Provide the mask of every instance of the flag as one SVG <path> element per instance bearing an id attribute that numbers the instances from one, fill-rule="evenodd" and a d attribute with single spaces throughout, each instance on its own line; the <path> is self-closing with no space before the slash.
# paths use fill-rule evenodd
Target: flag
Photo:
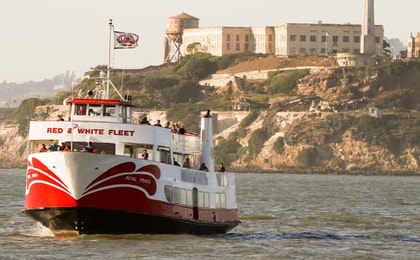
<path id="1" fill-rule="evenodd" d="M 138 41 L 139 37 L 137 34 L 131 33 L 122 32 L 114 31 L 114 49 L 119 49 L 134 48 L 138 46 Z"/>

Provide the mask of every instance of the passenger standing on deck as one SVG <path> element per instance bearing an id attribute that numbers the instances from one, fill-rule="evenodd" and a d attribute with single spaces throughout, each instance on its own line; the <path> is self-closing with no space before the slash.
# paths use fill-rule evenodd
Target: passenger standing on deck
<path id="1" fill-rule="evenodd" d="M 180 134 L 184 135 L 186 131 L 184 124 L 181 124 L 179 129 L 178 134 Z"/>
<path id="2" fill-rule="evenodd" d="M 46 152 L 49 150 L 47 149 L 45 144 L 43 144 L 42 143 L 41 148 L 39 152 Z"/>
<path id="3" fill-rule="evenodd" d="M 190 161 L 189 163 L 189 158 L 186 158 L 186 160 L 183 165 L 184 168 L 191 168 Z"/>
<path id="4" fill-rule="evenodd" d="M 160 120 L 158 119 L 156 123 L 153 125 L 156 126 L 161 127 Z"/>
<path id="5" fill-rule="evenodd" d="M 88 146 L 85 147 L 87 152 L 94 153 L 96 153 L 96 148 L 94 147 L 92 142 L 90 141 L 89 140 Z"/>
<path id="6" fill-rule="evenodd" d="M 57 151 L 59 147 L 57 143 L 58 142 L 54 140 L 52 144 L 49 145 L 48 150 L 49 151 Z"/>
<path id="7" fill-rule="evenodd" d="M 200 167 L 200 170 L 204 171 L 208 171 L 208 169 L 206 165 L 204 164 L 206 163 L 202 163 Z"/>
<path id="8" fill-rule="evenodd" d="M 143 150 L 142 157 L 141 155 L 142 159 L 147 160 L 148 160 L 148 154 L 146 150 Z"/>
<path id="9" fill-rule="evenodd" d="M 225 172 L 225 170 L 224 163 L 220 163 L 220 165 L 218 171 L 219 172 Z"/>

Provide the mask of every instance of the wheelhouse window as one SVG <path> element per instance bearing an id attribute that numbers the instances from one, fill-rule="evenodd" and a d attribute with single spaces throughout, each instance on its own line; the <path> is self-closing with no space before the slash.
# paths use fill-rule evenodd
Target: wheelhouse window
<path id="1" fill-rule="evenodd" d="M 75 111 L 75 115 L 86 115 L 86 113 L 87 105 L 85 104 L 78 104 L 76 107 Z"/>
<path id="2" fill-rule="evenodd" d="M 100 116 L 101 114 L 101 105 L 94 104 L 90 104 L 88 110 L 88 116 Z"/>
<path id="3" fill-rule="evenodd" d="M 109 154 L 115 155 L 115 144 L 113 143 L 97 143 L 93 142 L 93 146 L 95 147 L 96 153 Z M 73 151 L 83 151 L 86 146 L 88 146 L 88 143 L 86 142 L 73 142 Z M 66 141 L 65 143 L 66 147 L 68 144 L 71 148 L 71 143 L 70 141 Z"/>
<path id="4" fill-rule="evenodd" d="M 143 144 L 125 144 L 124 149 L 124 156 L 126 156 L 136 158 L 140 158 L 149 160 L 153 160 L 153 145 Z M 147 158 L 144 158 L 143 153 L 145 153 L 147 154 Z"/>
<path id="5" fill-rule="evenodd" d="M 104 105 L 103 110 L 104 108 L 103 114 L 104 116 L 108 116 L 115 117 L 115 106 L 113 105 Z"/>

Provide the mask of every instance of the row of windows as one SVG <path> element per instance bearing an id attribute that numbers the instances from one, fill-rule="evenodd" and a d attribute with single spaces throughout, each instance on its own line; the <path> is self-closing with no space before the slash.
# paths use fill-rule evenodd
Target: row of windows
<path id="1" fill-rule="evenodd" d="M 249 42 L 251 38 L 251 36 L 247 34 L 245 36 L 245 42 Z M 268 36 L 268 41 L 272 41 L 273 40 L 273 36 L 274 35 L 270 34 Z M 227 41 L 231 41 L 231 36 L 232 35 L 228 34 L 226 36 L 227 38 L 226 39 Z M 240 41 L 240 35 L 238 34 L 236 34 L 236 41 Z"/>
<path id="2" fill-rule="evenodd" d="M 351 42 L 350 41 L 350 36 L 342 36 L 342 42 L 347 43 Z M 307 35 L 300 35 L 299 37 L 299 41 L 302 42 L 306 42 L 307 40 Z M 310 35 L 309 37 L 309 41 L 312 42 L 316 42 L 317 40 L 317 36 L 315 35 Z M 361 36 L 354 36 L 353 38 L 353 42 L 356 43 L 360 43 Z M 293 42 L 297 41 L 297 35 L 290 35 L 290 41 Z M 332 36 L 332 41 L 335 42 L 339 42 L 339 36 Z M 326 42 L 328 36 L 324 35 L 321 38 L 321 42 Z M 380 37 L 375 37 L 375 39 L 376 43 L 380 43 Z"/>
<path id="3" fill-rule="evenodd" d="M 244 47 L 244 51 L 251 50 L 250 45 L 247 43 L 245 43 Z M 235 47 L 235 51 L 241 51 L 240 44 L 241 43 L 236 43 Z M 226 44 L 226 48 L 227 50 L 231 50 L 231 45 L 228 41 Z M 272 46 L 273 45 L 269 44 L 269 50 L 272 50 Z"/>
<path id="4" fill-rule="evenodd" d="M 290 54 L 294 55 L 299 54 L 312 55 L 325 54 L 326 50 L 326 48 L 321 48 L 319 54 L 316 48 L 308 48 L 310 49 L 304 48 L 300 48 L 298 49 L 294 47 L 291 47 L 290 50 Z M 340 52 L 346 53 L 350 53 L 352 51 L 348 48 L 343 48 Z M 353 49 L 353 51 L 352 52 L 356 54 L 360 53 L 360 49 Z M 332 50 L 332 52 L 333 54 L 338 52 L 338 50 Z"/>
<path id="5" fill-rule="evenodd" d="M 193 206 L 193 191 L 191 190 L 183 189 L 166 185 L 164 189 L 165 196 L 168 202 L 183 205 Z M 203 208 L 210 208 L 210 192 L 205 192 L 199 191 L 195 194 L 197 194 L 197 206 Z M 226 208 L 226 193 L 215 193 L 215 208 Z"/>

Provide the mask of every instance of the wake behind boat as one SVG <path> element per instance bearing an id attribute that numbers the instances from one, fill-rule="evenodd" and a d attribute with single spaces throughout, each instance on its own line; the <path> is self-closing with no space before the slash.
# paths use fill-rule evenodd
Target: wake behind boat
<path id="1" fill-rule="evenodd" d="M 236 200 L 234 173 L 214 172 L 212 119 L 210 111 L 201 116 L 201 131 L 199 135 L 191 133 L 182 134 L 174 133 L 168 128 L 143 124 L 134 124 L 132 114 L 133 104 L 119 94 L 120 100 L 110 100 L 108 91 L 101 94 L 101 89 L 105 89 L 105 83 L 109 83 L 109 77 L 97 81 L 97 93 L 91 98 L 73 98 L 66 102 L 70 107 L 69 121 L 31 121 L 29 131 L 29 153 L 27 166 L 25 207 L 23 211 L 50 229 L 56 234 L 67 233 L 85 234 L 106 233 L 177 233 L 208 234 L 225 233 L 239 224 Z M 58 151 L 40 152 L 39 147 L 43 144 L 51 142 L 67 146 L 69 151 Z M 206 164 L 208 171 L 196 169 L 202 164 Z M 189 164 L 194 165 L 195 169 L 189 168 Z"/>

